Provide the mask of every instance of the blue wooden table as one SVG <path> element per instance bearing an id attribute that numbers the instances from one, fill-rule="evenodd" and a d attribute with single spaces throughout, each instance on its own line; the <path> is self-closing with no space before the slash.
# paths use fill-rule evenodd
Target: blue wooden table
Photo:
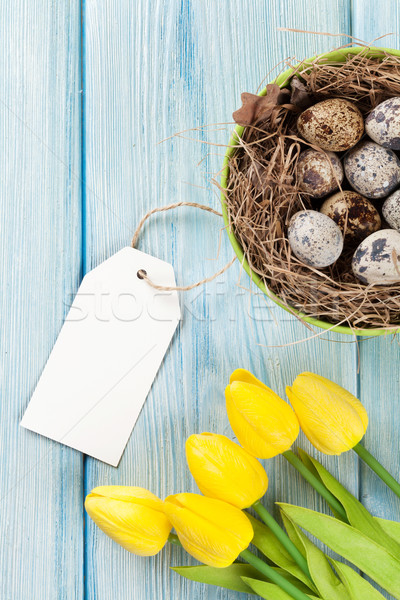
<path id="1" fill-rule="evenodd" d="M 112 542 L 86 518 L 82 504 L 86 493 L 99 484 L 139 484 L 162 496 L 179 491 L 196 489 L 184 462 L 184 441 L 191 432 L 212 431 L 231 434 L 224 407 L 223 389 L 233 368 L 248 367 L 280 394 L 299 372 L 309 369 L 336 380 L 362 399 L 371 417 L 365 444 L 398 477 L 400 472 L 399 341 L 391 338 L 361 340 L 358 346 L 346 337 L 327 333 L 304 342 L 311 332 L 252 290 L 237 263 L 218 280 L 181 296 L 183 318 L 117 470 L 19 427 L 19 422 L 53 345 L 83 274 L 129 243 L 139 219 L 150 208 L 182 199 L 218 206 L 218 200 L 210 179 L 219 169 L 231 125 L 212 126 L 157 144 L 177 132 L 230 121 L 242 91 L 255 91 L 272 68 L 288 56 L 302 58 L 350 41 L 346 38 L 277 31 L 281 27 L 349 35 L 367 41 L 399 29 L 399 2 L 392 0 L 224 0 L 63 0 L 21 0 L 0 3 L 0 136 L 1 430 L 1 468 L 0 600 L 161 600 L 198 598 L 224 600 L 241 596 L 183 581 L 168 568 L 189 561 L 176 546 L 151 559 L 136 558 Z M 182 209 L 151 220 L 140 237 L 139 248 L 173 263 L 178 284 L 190 283 L 213 273 L 234 255 L 224 234 L 220 255 L 216 260 L 221 222 L 213 215 Z M 400 520 L 400 503 L 352 454 L 322 460 L 374 514 Z M 271 482 L 266 504 L 281 500 L 323 508 L 315 493 L 279 458 L 266 463 Z M 397 33 L 379 42 L 387 47 L 400 48 Z"/>

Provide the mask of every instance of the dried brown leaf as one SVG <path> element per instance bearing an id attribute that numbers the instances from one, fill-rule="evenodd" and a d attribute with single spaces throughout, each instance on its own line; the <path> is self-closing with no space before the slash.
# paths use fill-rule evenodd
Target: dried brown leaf
<path id="1" fill-rule="evenodd" d="M 252 125 L 265 118 L 270 114 L 277 105 L 283 104 L 290 99 L 290 92 L 286 89 L 281 89 L 277 84 L 269 84 L 267 87 L 267 92 L 265 96 L 260 96 L 245 92 L 241 94 L 242 107 L 233 113 L 233 118 L 236 123 L 242 126 L 247 126 Z"/>

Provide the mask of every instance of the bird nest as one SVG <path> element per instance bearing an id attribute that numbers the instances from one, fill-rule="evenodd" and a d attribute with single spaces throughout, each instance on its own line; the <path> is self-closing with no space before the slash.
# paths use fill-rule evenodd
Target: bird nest
<path id="1" fill-rule="evenodd" d="M 311 104 L 330 98 L 345 98 L 355 103 L 365 117 L 378 104 L 391 97 L 400 96 L 400 58 L 385 51 L 371 53 L 366 47 L 357 54 L 348 53 L 341 62 L 322 55 L 306 63 L 290 64 L 292 71 L 279 88 L 276 84 L 267 85 L 265 96 L 242 94 L 243 107 L 234 113 L 235 122 L 245 127 L 242 133 L 237 133 L 229 160 L 229 172 L 224 194 L 230 227 L 241 246 L 251 269 L 289 310 L 295 309 L 311 317 L 336 325 L 345 325 L 354 329 L 394 329 L 400 325 L 400 283 L 388 285 L 366 285 L 357 280 L 352 271 L 351 262 L 354 248 L 347 248 L 333 266 L 319 269 L 308 266 L 299 261 L 291 250 L 287 237 L 288 224 L 293 214 L 304 209 L 318 209 L 322 201 L 317 201 L 299 190 L 296 180 L 296 168 L 300 152 L 310 145 L 298 136 L 296 123 L 299 113 Z M 339 189 L 349 189 L 345 181 Z M 378 211 L 383 202 L 375 202 Z"/>

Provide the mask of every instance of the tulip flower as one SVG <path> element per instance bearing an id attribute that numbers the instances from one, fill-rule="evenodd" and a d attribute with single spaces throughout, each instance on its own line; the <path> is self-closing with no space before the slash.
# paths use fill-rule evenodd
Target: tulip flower
<path id="1" fill-rule="evenodd" d="M 339 502 L 303 464 L 297 456 L 292 452 L 291 447 L 298 435 L 300 427 L 298 419 L 295 413 L 289 405 L 270 389 L 249 372 L 243 369 L 237 369 L 231 375 L 230 382 L 225 391 L 228 417 L 232 428 L 242 446 L 250 453 L 259 458 L 268 458 L 281 454 L 302 473 L 309 483 L 323 495 L 330 505 L 345 520 L 347 515 Z"/>
<path id="2" fill-rule="evenodd" d="M 167 541 L 172 527 L 164 511 L 163 502 L 156 496 L 147 490 L 139 487 L 119 486 L 101 486 L 93 489 L 87 496 L 85 502 L 85 510 L 100 529 L 128 551 L 141 556 L 151 556 L 156 554 L 163 548 Z"/>
<path id="3" fill-rule="evenodd" d="M 286 387 L 286 392 L 298 418 L 302 429 L 309 440 L 317 449 L 326 454 L 338 455 L 352 449 L 367 463 L 396 494 L 400 498 L 400 485 L 390 474 L 360 443 L 368 427 L 368 415 L 362 403 L 346 389 L 324 377 L 308 372 L 301 374 L 296 378 L 291 387 Z"/>
<path id="4" fill-rule="evenodd" d="M 186 456 L 189 468 L 200 490 L 205 496 L 222 500 L 241 509 L 249 507 L 263 496 L 267 490 L 268 484 L 268 476 L 259 461 L 238 445 L 222 434 L 203 433 L 196 435 L 191 435 L 186 442 Z"/>
<path id="5" fill-rule="evenodd" d="M 167 497 L 164 503 L 164 510 L 175 529 L 182 545 L 189 554 L 205 564 L 213 567 L 222 568 L 230 566 L 239 555 L 280 587 L 296 600 L 310 600 L 308 596 L 299 590 L 296 586 L 259 558 L 251 553 L 247 548 L 253 537 L 253 528 L 247 516 L 239 509 L 223 501 L 190 493 L 181 493 Z"/>
<path id="6" fill-rule="evenodd" d="M 207 565 L 220 568 L 230 566 L 242 551 L 247 548 L 253 537 L 253 531 L 251 523 L 245 514 L 237 508 L 220 500 L 189 493 L 181 493 L 167 497 L 164 503 L 164 511 L 174 528 L 182 545 L 188 553 Z"/>
<path id="7" fill-rule="evenodd" d="M 259 458 L 271 458 L 291 448 L 299 433 L 299 424 L 295 414 L 289 405 L 270 389 L 249 372 L 243 369 L 238 369 L 230 376 L 230 382 L 225 391 L 227 413 L 232 428 L 241 445 L 252 455 Z"/>
<path id="8" fill-rule="evenodd" d="M 268 482 L 268 477 L 260 462 L 237 444 L 224 435 L 208 433 L 192 435 L 186 440 L 186 456 L 189 468 L 201 492 L 206 496 L 224 501 L 240 509 L 252 506 L 259 516 L 281 542 L 306 575 L 310 578 L 307 562 L 294 544 L 276 521 L 259 500 L 267 492 Z"/>
<path id="9" fill-rule="evenodd" d="M 300 423 L 301 428 L 311 443 L 320 451 L 329 455 L 338 455 L 351 449 L 364 437 L 368 424 L 368 415 L 360 401 L 349 392 L 340 386 L 321 376 L 307 372 L 299 375 L 294 381 L 292 387 L 287 387 L 286 392 Z"/>

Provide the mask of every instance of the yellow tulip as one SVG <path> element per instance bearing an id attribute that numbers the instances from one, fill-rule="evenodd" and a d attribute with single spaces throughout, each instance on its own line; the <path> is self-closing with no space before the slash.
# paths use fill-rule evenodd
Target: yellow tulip
<path id="1" fill-rule="evenodd" d="M 128 551 L 141 556 L 151 556 L 157 554 L 166 543 L 172 527 L 164 512 L 163 502 L 149 491 L 139 487 L 119 486 L 101 486 L 93 489 L 87 496 L 85 502 L 86 511 L 101 530 Z"/>
<path id="2" fill-rule="evenodd" d="M 268 477 L 262 465 L 249 453 L 224 435 L 207 433 L 192 435 L 186 440 L 186 456 L 189 468 L 200 490 L 205 496 L 225 501 L 241 509 L 249 507 L 266 493 L 268 485 Z"/>
<path id="3" fill-rule="evenodd" d="M 299 433 L 299 424 L 295 414 L 289 405 L 274 392 L 246 370 L 238 369 L 232 373 L 229 384 L 225 391 L 227 413 L 232 428 L 241 445 L 251 454 L 259 458 L 271 458 L 291 448 Z"/>
<path id="4" fill-rule="evenodd" d="M 305 372 L 299 375 L 293 383 L 292 387 L 286 387 L 287 394 L 299 420 L 302 429 L 309 440 L 317 449 L 326 454 L 333 455 L 338 455 L 353 448 L 361 440 L 365 433 L 368 425 L 368 416 L 366 410 L 358 399 L 342 387 L 326 378 L 312 373 Z"/>
<path id="5" fill-rule="evenodd" d="M 181 493 L 167 497 L 164 503 L 164 509 L 175 530 L 182 545 L 188 553 L 201 562 L 210 566 L 221 568 L 231 565 L 241 552 L 247 548 L 253 537 L 253 531 L 251 523 L 245 514 L 237 508 L 220 500 L 189 493 Z"/>

